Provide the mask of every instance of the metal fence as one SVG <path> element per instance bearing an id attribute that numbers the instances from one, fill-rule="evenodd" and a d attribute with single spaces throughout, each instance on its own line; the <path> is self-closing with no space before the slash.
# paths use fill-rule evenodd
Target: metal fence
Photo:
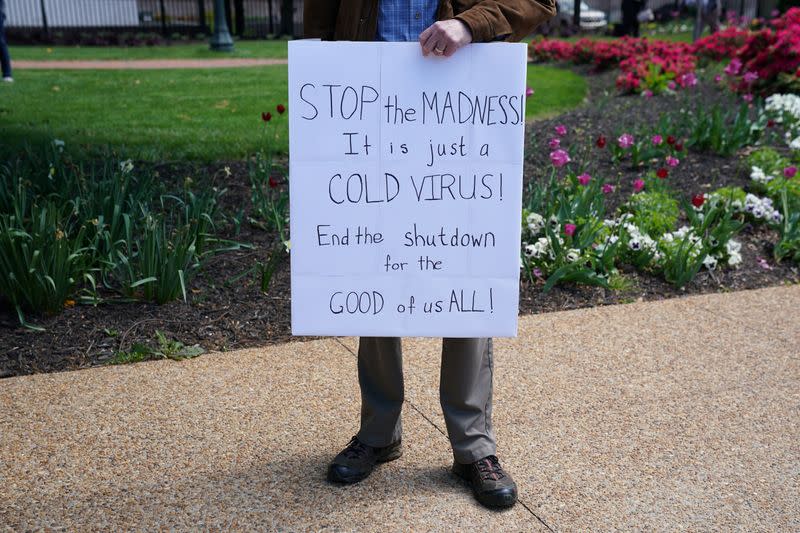
<path id="1" fill-rule="evenodd" d="M 11 40 L 35 34 L 49 35 L 55 32 L 79 32 L 84 34 L 98 31 L 119 32 L 145 32 L 158 33 L 166 37 L 176 34 L 209 34 L 213 24 L 213 0 L 6 0 L 7 12 L 7 26 Z M 231 32 L 240 37 L 251 38 L 262 38 L 279 34 L 301 36 L 303 29 L 303 0 L 224 0 L 227 20 Z M 766 16 L 774 8 L 777 0 L 721 0 L 723 8 L 749 18 Z M 586 0 L 589 7 L 605 12 L 609 23 L 618 23 L 621 19 L 621 0 Z M 647 6 L 655 11 L 676 9 L 686 0 L 647 0 Z M 574 0 L 561 0 L 570 3 Z"/>
<path id="2" fill-rule="evenodd" d="M 209 33 L 213 25 L 213 0 L 6 0 L 7 19 L 6 25 L 12 37 L 26 32 L 113 31 L 157 32 L 167 37 L 173 34 Z M 302 35 L 303 0 L 225 0 L 226 16 L 231 32 L 241 37 L 261 38 L 277 34 Z"/>

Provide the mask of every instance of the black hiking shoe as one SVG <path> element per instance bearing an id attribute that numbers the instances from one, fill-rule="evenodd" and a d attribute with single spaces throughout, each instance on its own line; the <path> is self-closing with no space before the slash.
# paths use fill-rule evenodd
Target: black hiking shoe
<path id="1" fill-rule="evenodd" d="M 350 484 L 358 482 L 366 478 L 372 471 L 377 464 L 392 461 L 402 456 L 401 440 L 386 447 L 373 447 L 362 443 L 355 435 L 350 441 L 345 449 L 337 455 L 329 466 L 327 476 L 328 481 L 336 483 Z"/>
<path id="2" fill-rule="evenodd" d="M 496 456 L 491 455 L 467 465 L 454 462 L 453 469 L 454 474 L 469 482 L 475 496 L 478 501 L 485 506 L 505 508 L 513 506 L 517 500 L 517 487 L 510 475 L 503 470 Z"/>

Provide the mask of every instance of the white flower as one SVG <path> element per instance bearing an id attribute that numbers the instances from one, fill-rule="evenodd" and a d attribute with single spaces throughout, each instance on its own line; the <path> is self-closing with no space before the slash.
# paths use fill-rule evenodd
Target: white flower
<path id="1" fill-rule="evenodd" d="M 566 260 L 571 263 L 577 261 L 580 257 L 580 251 L 576 249 L 569 249 L 566 255 Z"/>
<path id="2" fill-rule="evenodd" d="M 123 174 L 124 174 L 128 173 L 132 171 L 134 167 L 132 162 L 129 158 L 128 160 L 120 162 L 120 169 Z"/>
<path id="3" fill-rule="evenodd" d="M 633 237 L 628 241 L 628 246 L 631 250 L 636 251 L 640 251 L 642 247 L 638 237 Z"/>
<path id="4" fill-rule="evenodd" d="M 741 249 L 741 243 L 733 239 L 730 239 L 726 244 L 726 250 L 728 254 L 732 254 L 739 253 Z"/>
<path id="5" fill-rule="evenodd" d="M 528 245 L 524 246 L 524 252 L 525 256 L 529 258 L 533 257 L 536 247 L 533 245 Z"/>
<path id="6" fill-rule="evenodd" d="M 538 234 L 544 227 L 545 222 L 542 216 L 536 213 L 530 213 L 527 217 L 526 221 L 529 231 L 534 235 Z"/>
<path id="7" fill-rule="evenodd" d="M 760 167 L 752 166 L 751 169 L 751 174 L 750 176 L 752 180 L 761 183 L 767 183 L 775 178 L 774 176 L 765 174 L 765 173 Z"/>
<path id="8" fill-rule="evenodd" d="M 712 271 L 716 268 L 717 264 L 717 258 L 711 255 L 707 255 L 703 261 L 703 265 L 709 270 L 713 270 Z"/>

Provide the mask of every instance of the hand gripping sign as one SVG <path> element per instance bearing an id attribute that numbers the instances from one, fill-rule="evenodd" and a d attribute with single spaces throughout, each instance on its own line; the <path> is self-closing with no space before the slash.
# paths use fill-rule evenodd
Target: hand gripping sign
<path id="1" fill-rule="evenodd" d="M 421 336 L 456 337 L 516 336 L 517 323 L 523 150 L 525 111 L 526 45 L 497 43 L 468 45 L 450 58 L 422 56 L 418 43 L 375 43 L 296 41 L 289 43 L 292 332 L 297 335 Z"/>

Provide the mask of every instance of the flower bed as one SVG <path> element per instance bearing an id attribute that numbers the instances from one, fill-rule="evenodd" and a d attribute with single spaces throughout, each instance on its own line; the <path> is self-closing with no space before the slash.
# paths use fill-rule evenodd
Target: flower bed
<path id="1" fill-rule="evenodd" d="M 582 39 L 574 43 L 544 39 L 532 41 L 529 46 L 529 56 L 532 61 L 562 61 L 577 64 L 590 64 L 597 72 L 617 67 L 621 72 L 617 80 L 617 87 L 624 93 L 656 93 L 694 86 L 696 82 L 695 69 L 699 59 L 717 61 L 733 58 L 726 72 L 730 78 L 732 88 L 741 93 L 769 94 L 780 91 L 793 92 L 800 90 L 800 8 L 791 8 L 783 16 L 772 19 L 761 29 L 748 30 L 733 26 L 698 41 L 692 45 L 641 38 L 626 37 L 609 42 Z"/>
<path id="2" fill-rule="evenodd" d="M 590 77 L 589 105 L 528 126 L 525 166 L 525 245 L 521 244 L 520 312 L 528 313 L 669 297 L 682 294 L 746 289 L 799 281 L 798 266 L 800 259 L 798 151 L 791 144 L 799 137 L 800 103 L 795 95 L 776 96 L 750 109 L 729 92 L 721 94 L 715 85 L 701 80 L 695 89 L 667 97 L 623 98 L 604 96 L 615 81 L 613 72 Z M 139 164 L 108 169 L 112 176 L 157 177 L 158 188 L 132 187 L 143 194 L 179 193 L 186 207 L 191 205 L 189 193 L 218 189 L 213 227 L 206 228 L 205 255 L 185 278 L 186 296 L 162 305 L 140 300 L 92 306 L 73 298 L 53 317 L 29 316 L 47 331 L 34 333 L 19 326 L 14 308 L 0 308 L 0 372 L 18 374 L 75 368 L 131 357 L 187 353 L 176 344 L 221 350 L 289 341 L 289 260 L 281 230 L 285 222 L 285 180 L 270 169 L 270 160 L 257 157 L 247 161 L 223 162 L 207 167 Z M 120 271 L 109 264 L 108 276 L 97 284 L 116 286 Z M 267 139 L 281 110 L 262 116 Z M 29 174 L 52 186 L 45 170 Z M 64 227 L 64 237 L 72 237 L 71 229 Z M 230 250 L 228 241 L 243 244 Z M 145 286 L 139 283 L 132 296 Z"/>

